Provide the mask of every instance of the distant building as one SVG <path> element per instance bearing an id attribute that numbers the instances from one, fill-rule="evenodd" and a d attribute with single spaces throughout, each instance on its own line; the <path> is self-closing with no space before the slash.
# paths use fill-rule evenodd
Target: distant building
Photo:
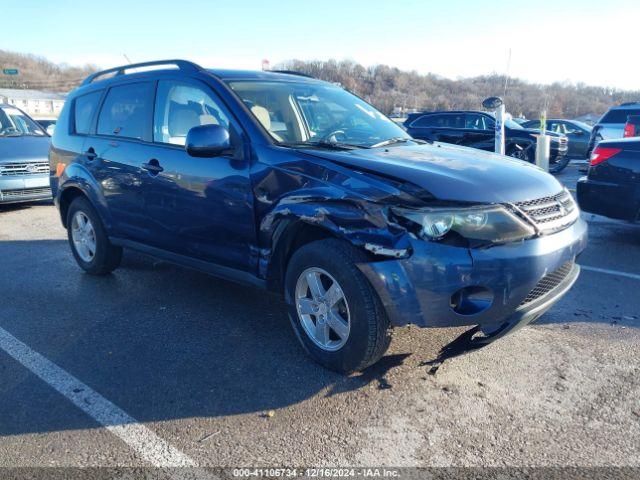
<path id="1" fill-rule="evenodd" d="M 66 99 L 66 95 L 58 93 L 26 89 L 12 89 L 0 88 L 0 103 L 6 103 L 17 107 L 34 117 L 58 117 Z"/>

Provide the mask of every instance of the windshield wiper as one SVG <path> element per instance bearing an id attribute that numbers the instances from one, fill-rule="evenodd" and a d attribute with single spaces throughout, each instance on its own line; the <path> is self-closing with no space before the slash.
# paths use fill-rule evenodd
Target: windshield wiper
<path id="1" fill-rule="evenodd" d="M 423 140 L 416 139 L 404 137 L 393 137 L 375 144 L 371 145 L 370 148 L 376 148 L 390 145 L 399 143 L 414 142 L 420 144 L 426 144 L 427 142 Z"/>
<path id="2" fill-rule="evenodd" d="M 297 142 L 280 142 L 279 145 L 292 148 L 301 147 L 307 147 L 324 148 L 334 150 L 349 150 L 371 148 L 366 146 L 346 143 L 337 142 L 321 141 L 301 141 Z"/>

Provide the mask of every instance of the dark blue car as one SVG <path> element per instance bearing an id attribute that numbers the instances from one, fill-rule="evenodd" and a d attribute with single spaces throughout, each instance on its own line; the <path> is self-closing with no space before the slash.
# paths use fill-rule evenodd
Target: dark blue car
<path id="1" fill-rule="evenodd" d="M 565 294 L 579 275 L 576 259 L 586 245 L 586 227 L 570 194 L 551 176 L 528 163 L 472 149 L 415 140 L 369 104 L 335 85 L 287 73 L 208 70 L 186 61 L 167 61 L 121 67 L 92 75 L 69 96 L 53 136 L 50 154 L 52 189 L 77 263 L 90 274 L 107 274 L 119 265 L 123 247 L 138 250 L 165 260 L 282 294 L 288 305 L 291 323 L 304 348 L 320 363 L 342 373 L 362 369 L 377 361 L 389 346 L 389 327 L 413 324 L 425 327 L 480 325 L 478 342 L 485 343 L 537 318 Z"/>

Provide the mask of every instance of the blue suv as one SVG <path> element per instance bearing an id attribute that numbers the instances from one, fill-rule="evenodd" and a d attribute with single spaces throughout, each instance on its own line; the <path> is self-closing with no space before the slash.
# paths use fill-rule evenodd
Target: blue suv
<path id="1" fill-rule="evenodd" d="M 174 263 L 282 294 L 288 306 L 290 321 L 303 347 L 322 365 L 341 372 L 360 370 L 376 362 L 389 346 L 391 327 L 413 324 L 423 327 L 478 325 L 474 341 L 483 345 L 537 318 L 569 291 L 579 273 L 576 258 L 585 247 L 587 231 L 571 195 L 552 176 L 525 162 L 469 148 L 415 140 L 369 104 L 337 86 L 293 73 L 208 70 L 186 61 L 176 60 L 123 66 L 91 75 L 69 96 L 55 130 L 50 151 L 51 185 L 75 260 L 88 274 L 107 274 L 119 266 L 123 248 L 134 249 Z"/>

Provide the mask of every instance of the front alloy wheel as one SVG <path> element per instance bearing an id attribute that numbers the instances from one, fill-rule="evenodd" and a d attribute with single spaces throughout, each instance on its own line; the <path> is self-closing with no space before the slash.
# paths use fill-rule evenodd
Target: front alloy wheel
<path id="1" fill-rule="evenodd" d="M 295 299 L 296 309 L 304 331 L 317 346 L 326 351 L 336 351 L 343 347 L 348 340 L 350 329 L 350 316 L 349 307 L 344 293 L 337 280 L 324 270 L 316 267 L 311 267 L 302 272 L 299 276 L 296 284 Z"/>
<path id="2" fill-rule="evenodd" d="M 302 246 L 294 252 L 287 266 L 284 285 L 290 320 L 296 335 L 303 347 L 317 362 L 330 369 L 344 373 L 361 370 L 375 363 L 384 353 L 390 344 L 389 321 L 380 299 L 359 266 L 371 261 L 367 253 L 343 240 L 333 239 L 322 239 Z"/>

